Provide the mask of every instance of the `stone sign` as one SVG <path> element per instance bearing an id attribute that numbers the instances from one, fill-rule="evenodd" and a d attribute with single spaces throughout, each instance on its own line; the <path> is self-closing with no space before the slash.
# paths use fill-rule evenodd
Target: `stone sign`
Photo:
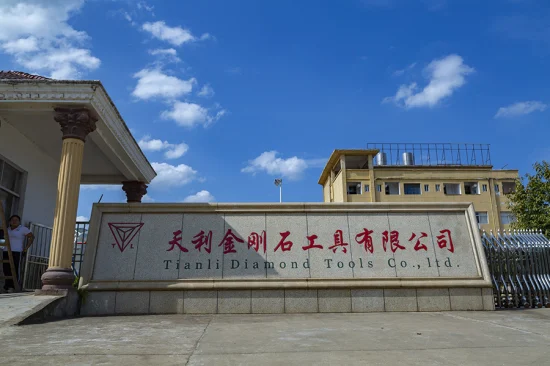
<path id="1" fill-rule="evenodd" d="M 274 204 L 267 205 L 232 204 L 95 204 L 86 253 L 82 284 L 91 289 L 104 289 L 126 283 L 133 288 L 177 287 L 182 289 L 219 288 L 250 288 L 252 281 L 265 288 L 287 287 L 306 288 L 334 286 L 417 287 L 427 280 L 437 281 L 446 287 L 459 284 L 486 286 L 489 282 L 473 208 L 463 204 Z"/>

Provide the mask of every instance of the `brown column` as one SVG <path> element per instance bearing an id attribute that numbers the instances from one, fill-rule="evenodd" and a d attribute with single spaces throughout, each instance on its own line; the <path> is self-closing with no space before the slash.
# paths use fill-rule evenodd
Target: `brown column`
<path id="1" fill-rule="evenodd" d="M 144 182 L 136 181 L 124 181 L 122 188 L 126 194 L 128 203 L 141 203 L 143 196 L 147 194 L 147 190 L 148 186 Z"/>
<path id="2" fill-rule="evenodd" d="M 49 265 L 47 271 L 42 275 L 43 291 L 71 289 L 74 278 L 72 267 L 72 259 L 74 240 L 74 234 L 76 219 L 85 140 L 87 135 L 95 130 L 97 119 L 93 117 L 87 109 L 81 108 L 74 109 L 64 108 L 55 108 L 54 120 L 60 124 L 63 142 L 58 180 L 57 197 L 51 246 L 50 251 Z"/>

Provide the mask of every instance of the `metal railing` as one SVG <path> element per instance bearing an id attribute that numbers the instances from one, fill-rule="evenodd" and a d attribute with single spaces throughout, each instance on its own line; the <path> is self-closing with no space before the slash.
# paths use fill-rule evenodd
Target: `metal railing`
<path id="1" fill-rule="evenodd" d="M 378 149 L 388 160 L 384 165 L 404 165 L 403 157 L 402 153 L 413 153 L 414 165 L 433 166 L 487 166 L 491 165 L 490 149 L 490 144 L 467 143 L 384 143 L 367 143 L 367 149 Z"/>
<path id="2" fill-rule="evenodd" d="M 35 238 L 33 244 L 27 252 L 26 257 L 23 276 L 22 287 L 25 290 L 32 290 L 41 288 L 42 284 L 41 279 L 42 274 L 47 270 L 50 252 L 50 246 L 53 229 L 50 227 L 35 223 L 31 223 L 29 227 Z"/>
<path id="3" fill-rule="evenodd" d="M 32 222 L 29 226 L 35 237 L 33 244 L 29 249 L 27 253 L 23 271 L 22 282 L 22 289 L 27 290 L 39 289 L 42 287 L 41 276 L 46 270 L 48 266 L 53 228 L 38 224 Z M 89 226 L 89 222 L 77 222 L 75 228 L 75 234 L 73 247 L 72 266 L 75 276 L 79 276 L 84 256 Z"/>
<path id="4" fill-rule="evenodd" d="M 483 232 L 482 241 L 492 279 L 496 308 L 521 308 L 550 307 L 550 242 L 540 231 L 528 230 L 521 231 L 489 233 Z"/>
<path id="5" fill-rule="evenodd" d="M 89 228 L 89 222 L 77 222 L 75 229 L 75 237 L 73 249 L 72 266 L 75 276 L 79 276 L 85 252 L 86 245 Z"/>

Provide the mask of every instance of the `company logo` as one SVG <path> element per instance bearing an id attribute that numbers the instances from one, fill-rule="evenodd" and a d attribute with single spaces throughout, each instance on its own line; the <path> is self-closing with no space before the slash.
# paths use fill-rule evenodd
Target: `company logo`
<path id="1" fill-rule="evenodd" d="M 143 227 L 144 223 L 108 223 L 110 229 L 112 233 L 115 240 L 115 243 L 112 244 L 113 248 L 117 245 L 121 253 L 129 246 L 133 249 L 134 247 L 132 241 L 139 232 L 142 227 Z"/>

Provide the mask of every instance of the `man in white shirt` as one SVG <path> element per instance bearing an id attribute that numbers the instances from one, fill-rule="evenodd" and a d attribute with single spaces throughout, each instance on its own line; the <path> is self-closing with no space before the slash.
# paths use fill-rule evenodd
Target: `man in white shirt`
<path id="1" fill-rule="evenodd" d="M 12 274 L 19 280 L 19 269 L 22 258 L 22 254 L 27 251 L 32 244 L 34 237 L 30 229 L 21 225 L 21 218 L 17 215 L 12 215 L 9 220 L 8 234 L 15 267 L 15 274 Z M 11 292 L 15 288 L 13 280 L 6 279 L 4 285 L 4 290 Z M 9 263 L 4 263 L 3 268 L 5 276 L 10 276 L 12 275 Z M 7 251 L 6 249 L 3 254 L 4 260 L 8 260 L 9 259 Z"/>

